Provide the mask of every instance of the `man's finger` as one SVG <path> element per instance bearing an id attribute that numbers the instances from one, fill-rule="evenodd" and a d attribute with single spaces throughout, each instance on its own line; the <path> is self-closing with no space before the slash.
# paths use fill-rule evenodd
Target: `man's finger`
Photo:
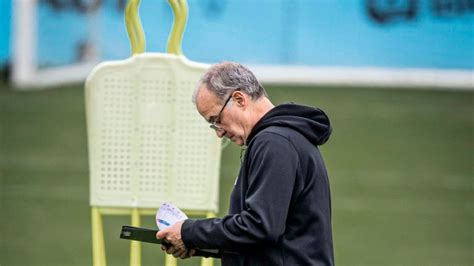
<path id="1" fill-rule="evenodd" d="M 156 235 L 157 240 L 158 239 L 162 239 L 166 237 L 168 233 L 168 230 L 167 229 L 163 229 L 165 230 L 158 231 Z"/>
<path id="2" fill-rule="evenodd" d="M 188 253 L 189 252 L 187 252 L 183 253 L 180 257 L 182 259 L 186 259 L 190 257 Z"/>
<path id="3" fill-rule="evenodd" d="M 174 257 L 179 258 L 184 257 L 186 255 L 187 251 L 188 250 L 177 249 L 179 250 L 176 250 L 173 254 Z"/>
<path id="4" fill-rule="evenodd" d="M 176 248 L 173 246 L 170 247 L 165 250 L 165 252 L 168 254 L 172 254 L 176 252 Z"/>
<path id="5" fill-rule="evenodd" d="M 188 251 L 179 258 L 184 259 L 189 258 L 193 256 L 195 252 L 195 249 L 189 249 L 191 250 L 186 250 Z"/>

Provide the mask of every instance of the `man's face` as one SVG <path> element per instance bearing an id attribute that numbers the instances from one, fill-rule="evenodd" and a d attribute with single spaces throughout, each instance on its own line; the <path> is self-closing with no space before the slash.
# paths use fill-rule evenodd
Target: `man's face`
<path id="1" fill-rule="evenodd" d="M 226 105 L 218 99 L 216 95 L 210 91 L 203 85 L 198 92 L 196 99 L 196 104 L 198 112 L 211 124 L 213 124 L 218 128 L 209 130 L 215 130 L 216 134 L 219 138 L 226 137 L 236 144 L 240 146 L 244 145 L 246 136 L 242 122 L 242 110 L 234 101 L 233 97 L 234 93 L 229 96 L 230 98 Z"/>

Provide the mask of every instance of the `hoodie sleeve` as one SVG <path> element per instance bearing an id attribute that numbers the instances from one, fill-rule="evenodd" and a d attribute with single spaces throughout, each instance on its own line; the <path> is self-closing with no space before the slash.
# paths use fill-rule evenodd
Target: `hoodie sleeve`
<path id="1" fill-rule="evenodd" d="M 269 132 L 262 132 L 255 140 L 250 151 L 249 157 L 245 160 L 248 168 L 248 188 L 245 192 L 245 203 L 244 210 L 240 213 L 226 216 L 222 218 L 217 218 L 197 220 L 186 220 L 182 227 L 182 238 L 187 248 L 217 249 L 231 251 L 241 251 L 249 249 L 264 242 L 276 242 L 284 232 L 289 208 L 299 164 L 298 155 L 292 144 L 283 136 Z"/>

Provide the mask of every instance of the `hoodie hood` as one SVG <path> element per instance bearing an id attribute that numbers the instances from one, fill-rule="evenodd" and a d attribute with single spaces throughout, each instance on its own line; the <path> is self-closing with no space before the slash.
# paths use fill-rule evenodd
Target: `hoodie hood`
<path id="1" fill-rule="evenodd" d="M 284 127 L 288 127 L 298 132 L 308 139 L 313 145 L 322 145 L 328 140 L 332 130 L 329 119 L 323 111 L 317 108 L 293 104 L 283 104 L 275 107 L 263 116 L 257 123 L 252 130 L 246 142 L 246 143 L 250 143 L 250 142 L 254 136 L 264 129 L 271 126 Z"/>

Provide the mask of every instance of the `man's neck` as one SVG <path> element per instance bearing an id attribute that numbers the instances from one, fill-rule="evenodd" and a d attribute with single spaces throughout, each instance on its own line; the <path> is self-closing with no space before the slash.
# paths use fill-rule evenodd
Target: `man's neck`
<path id="1" fill-rule="evenodd" d="M 248 121 L 247 125 L 245 129 L 245 138 L 246 140 L 254 127 L 261 118 L 272 109 L 275 107 L 267 97 L 261 97 L 260 99 L 256 100 L 256 101 L 252 106 L 251 115 Z"/>

